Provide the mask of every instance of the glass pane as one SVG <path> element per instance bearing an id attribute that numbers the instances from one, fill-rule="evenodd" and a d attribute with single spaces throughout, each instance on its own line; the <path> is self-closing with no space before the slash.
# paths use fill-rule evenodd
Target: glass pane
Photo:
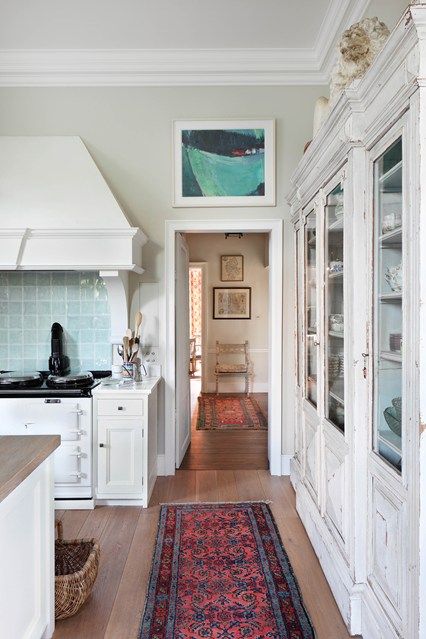
<path id="1" fill-rule="evenodd" d="M 317 284 L 316 261 L 317 246 L 316 229 L 316 215 L 314 210 L 306 217 L 305 236 L 305 246 L 306 266 L 305 271 L 306 311 L 305 324 L 307 333 L 306 338 L 307 357 L 306 366 L 306 397 L 317 407 L 317 377 L 318 359 L 317 346 L 315 345 L 317 330 Z"/>
<path id="2" fill-rule="evenodd" d="M 295 235 L 295 280 L 296 292 L 295 291 L 296 299 L 296 368 L 297 366 L 296 376 L 297 386 L 300 387 L 301 381 L 300 346 L 301 337 L 300 324 L 300 280 L 299 282 L 300 275 L 299 252 L 300 230 L 297 228 Z"/>
<path id="3" fill-rule="evenodd" d="M 325 371 L 325 415 L 335 426 L 344 432 L 344 272 L 344 223 L 343 190 L 340 183 L 328 196 L 326 201 L 325 216 L 325 325 L 328 329 L 326 333 L 326 360 L 328 364 Z"/>
<path id="4" fill-rule="evenodd" d="M 402 323 L 403 278 L 402 245 L 402 141 L 400 137 L 375 163 L 374 170 L 375 252 L 375 296 L 374 305 L 375 317 L 374 352 L 374 445 L 377 452 L 397 469 L 401 471 L 402 459 L 402 350 L 403 346 Z"/>

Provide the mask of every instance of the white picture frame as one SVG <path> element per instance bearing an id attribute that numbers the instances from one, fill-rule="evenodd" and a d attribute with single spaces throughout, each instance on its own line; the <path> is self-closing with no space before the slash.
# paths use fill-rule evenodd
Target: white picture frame
<path id="1" fill-rule="evenodd" d="M 244 206 L 276 206 L 275 163 L 275 119 L 267 120 L 211 120 L 207 121 L 179 120 L 173 122 L 174 159 L 173 174 L 173 207 L 221 207 Z M 245 194 L 227 194 L 228 190 L 240 191 Z M 190 146 L 191 138 L 198 147 Z M 218 132 L 216 136 L 207 133 L 207 132 Z M 204 137 L 197 132 L 206 132 Z M 224 191 L 216 196 L 215 191 Z M 225 151 L 217 154 L 216 149 Z M 200 140 L 204 147 L 200 148 Z M 250 193 L 244 193 L 251 189 Z"/>

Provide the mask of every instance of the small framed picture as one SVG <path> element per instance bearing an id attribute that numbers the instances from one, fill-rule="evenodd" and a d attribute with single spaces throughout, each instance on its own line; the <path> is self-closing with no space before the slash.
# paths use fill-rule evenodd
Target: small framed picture
<path id="1" fill-rule="evenodd" d="M 238 281 L 244 281 L 244 257 L 241 255 L 221 255 L 221 282 Z"/>
<path id="2" fill-rule="evenodd" d="M 222 121 L 174 121 L 174 207 L 184 207 L 275 206 L 275 120 L 234 120 Z"/>
<path id="3" fill-rule="evenodd" d="M 213 319 L 251 319 L 251 287 L 213 287 Z"/>

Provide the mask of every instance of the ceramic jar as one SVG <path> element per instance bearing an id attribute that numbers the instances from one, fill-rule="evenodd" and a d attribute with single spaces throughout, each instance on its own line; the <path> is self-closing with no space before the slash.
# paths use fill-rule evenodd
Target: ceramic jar
<path id="1" fill-rule="evenodd" d="M 329 326 L 331 331 L 340 333 L 344 331 L 344 327 L 343 314 L 331 314 L 329 317 Z"/>
<path id="2" fill-rule="evenodd" d="M 392 267 L 387 267 L 384 276 L 386 281 L 394 293 L 395 292 L 402 292 L 402 286 L 403 282 L 402 273 L 402 262 L 396 266 Z"/>
<path id="3" fill-rule="evenodd" d="M 330 273 L 338 273 L 343 272 L 343 261 L 337 260 L 333 261 L 330 261 L 329 268 Z"/>

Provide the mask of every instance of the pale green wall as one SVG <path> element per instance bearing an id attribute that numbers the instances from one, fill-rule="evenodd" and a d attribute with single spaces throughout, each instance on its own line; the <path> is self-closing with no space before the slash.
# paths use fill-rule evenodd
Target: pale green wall
<path id="1" fill-rule="evenodd" d="M 286 218 L 288 210 L 284 197 L 289 188 L 289 178 L 302 154 L 304 143 L 311 138 L 313 109 L 316 98 L 327 90 L 320 87 L 186 87 L 180 88 L 67 88 L 0 89 L 0 135 L 80 135 L 98 166 L 133 225 L 141 227 L 150 239 L 144 250 L 145 281 L 161 281 L 163 271 L 164 219 L 215 218 Z M 277 206 L 265 208 L 172 209 L 172 120 L 190 119 L 277 118 Z M 285 290 L 284 323 L 284 368 L 283 383 L 285 405 L 293 407 L 292 391 L 293 359 L 292 341 L 293 319 L 292 293 L 293 289 L 292 228 L 286 221 L 284 247 L 284 284 Z M 293 438 L 293 410 L 285 410 L 283 422 L 283 452 L 291 453 Z M 163 450 L 163 432 L 158 443 Z"/>

